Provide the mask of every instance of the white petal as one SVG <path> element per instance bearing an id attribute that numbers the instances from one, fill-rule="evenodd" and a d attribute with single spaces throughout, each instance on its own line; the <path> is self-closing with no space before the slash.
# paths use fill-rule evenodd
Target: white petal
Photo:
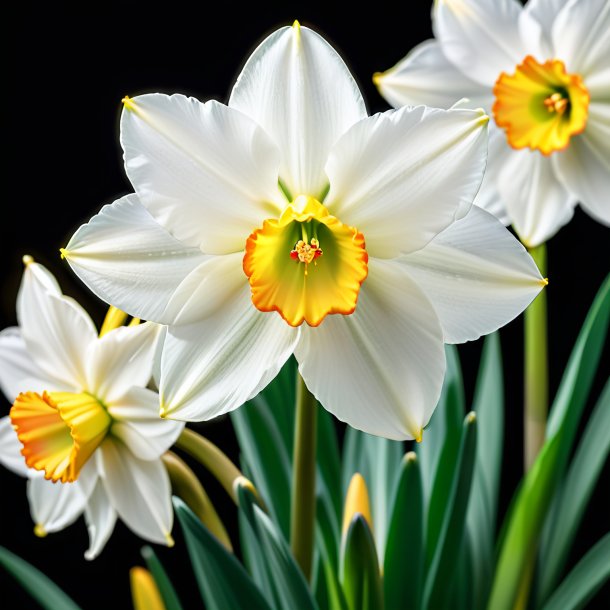
<path id="1" fill-rule="evenodd" d="M 31 470 L 26 466 L 25 460 L 21 452 L 23 447 L 19 440 L 11 422 L 10 418 L 7 416 L 0 419 L 0 464 L 1 464 L 15 473 L 21 476 L 27 477 L 31 474 Z"/>
<path id="2" fill-rule="evenodd" d="M 502 71 L 513 72 L 516 65 L 522 61 L 526 54 L 519 31 L 519 16 L 522 9 L 520 3 L 515 0 L 439 0 L 434 3 L 433 16 L 433 27 L 436 38 L 440 41 L 444 53 L 451 62 L 474 80 L 490 87 L 494 84 Z"/>
<path id="3" fill-rule="evenodd" d="M 137 317 L 162 323 L 173 322 L 167 311 L 168 303 L 184 279 L 203 262 L 209 259 L 197 248 L 185 246 L 157 223 L 139 201 L 138 196 L 132 193 L 106 206 L 86 224 L 81 226 L 73 236 L 63 253 L 69 264 L 82 281 L 100 298 Z"/>
<path id="4" fill-rule="evenodd" d="M 606 0 L 569 0 L 564 7 L 558 14 L 552 28 L 552 36 L 555 54 L 564 61 L 569 72 L 578 72 L 587 81 L 588 76 L 593 76 L 598 71 L 604 71 L 608 74 L 608 59 L 610 55 L 610 3 Z"/>
<path id="5" fill-rule="evenodd" d="M 493 99 L 491 87 L 484 87 L 469 78 L 445 57 L 439 42 L 432 40 L 428 40 L 415 47 L 410 53 L 391 69 L 374 77 L 376 83 L 382 96 L 394 107 L 406 105 L 425 105 L 448 109 L 463 98 L 468 98 L 466 107 L 475 108 L 482 107 L 489 110 Z"/>
<path id="6" fill-rule="evenodd" d="M 27 491 L 32 518 L 37 526 L 41 526 L 46 533 L 51 533 L 59 531 L 71 525 L 82 513 L 88 500 L 78 480 L 72 483 L 53 482 L 45 479 L 42 472 L 37 472 L 28 480 Z"/>
<path id="7" fill-rule="evenodd" d="M 325 202 L 330 212 L 344 223 L 358 228 L 364 235 L 368 252 L 373 256 L 386 258 L 417 250 L 469 209 L 481 184 L 487 157 L 487 117 L 481 111 L 432 109 L 420 106 L 415 108 L 405 107 L 370 117 L 358 123 L 345 134 L 333 149 L 326 169 L 332 186 Z"/>
<path id="8" fill-rule="evenodd" d="M 277 185 L 279 160 L 277 148 L 260 127 L 248 117 L 215 101 L 204 104 L 193 98 L 177 95 L 147 94 L 130 100 L 123 112 L 121 122 L 121 142 L 124 148 L 126 171 L 142 203 L 159 223 L 186 245 L 198 247 L 206 253 L 223 254 L 242 250 L 247 237 L 264 219 L 277 214 L 277 206 L 272 202 L 280 201 L 281 196 Z"/>
<path id="9" fill-rule="evenodd" d="M 183 423 L 160 418 L 159 413 L 159 397 L 157 393 L 145 388 L 133 387 L 125 395 L 114 401 L 106 404 L 108 411 L 114 420 L 111 431 L 112 435 L 122 440 L 129 449 L 136 457 L 146 460 L 157 459 L 173 445 L 183 428 Z"/>
<path id="10" fill-rule="evenodd" d="M 170 482 L 165 468 L 160 460 L 145 461 L 137 459 L 119 440 L 107 437 L 100 448 L 100 457 L 98 465 L 106 493 L 120 517 L 132 531 L 144 539 L 163 544 L 170 544 L 173 519 Z"/>
<path id="11" fill-rule="evenodd" d="M 585 133 L 571 139 L 569 146 L 555 159 L 557 168 L 566 186 L 579 200 L 583 209 L 596 220 L 606 225 L 610 225 L 610 140 L 600 137 L 592 137 L 593 125 L 589 124 Z"/>
<path id="12" fill-rule="evenodd" d="M 529 53 L 542 60 L 556 56 L 553 50 L 552 37 L 552 27 L 556 17 L 560 11 L 566 4 L 566 0 L 528 0 L 521 12 L 519 23 L 522 40 L 527 43 Z"/>
<path id="13" fill-rule="evenodd" d="M 152 376 L 152 369 L 159 336 L 160 327 L 154 323 L 148 322 L 134 326 L 125 326 L 117 328 L 109 332 L 92 344 L 88 354 L 87 364 L 88 387 L 90 392 L 102 401 L 110 403 L 120 397 L 133 386 L 146 387 Z"/>
<path id="14" fill-rule="evenodd" d="M 438 401 L 445 369 L 445 359 L 441 326 L 429 300 L 397 262 L 369 259 L 369 277 L 362 286 L 356 311 L 351 316 L 329 315 L 318 328 L 304 328 L 295 354 L 299 363 L 299 369 L 308 387 L 326 409 L 351 426 L 369 433 L 392 439 L 416 439 L 428 421 Z"/>
<path id="15" fill-rule="evenodd" d="M 0 386 L 9 402 L 13 402 L 20 392 L 31 391 L 39 391 L 53 389 L 57 382 L 45 376 L 35 364 L 28 352 L 18 327 L 10 327 L 0 331 Z"/>
<path id="16" fill-rule="evenodd" d="M 17 315 L 23 338 L 30 356 L 45 375 L 62 382 L 66 389 L 79 389 L 85 386 L 85 376 L 84 372 L 85 356 L 90 343 L 97 338 L 97 332 L 93 323 L 88 315 L 78 303 L 69 297 L 62 296 L 48 271 L 38 264 L 32 262 L 26 266 L 17 299 Z"/>
<path id="17" fill-rule="evenodd" d="M 240 295 L 227 303 L 224 309 L 197 324 L 187 326 L 169 327 L 162 355 L 160 393 L 163 413 L 172 418 L 189 421 L 202 421 L 233 410 L 255 395 L 273 379 L 292 352 L 298 336 L 298 330 L 291 327 L 275 312 L 263 313 L 257 310 L 252 303 L 249 284 L 245 283 Z"/>
<path id="18" fill-rule="evenodd" d="M 407 256 L 403 260 L 410 274 L 430 299 L 441 322 L 445 343 L 460 343 L 478 338 L 496 330 L 513 319 L 525 309 L 543 287 L 544 283 L 534 262 L 525 249 L 495 217 L 474 205 L 468 215 L 455 223 L 439 235 L 423 249 Z"/>
<path id="19" fill-rule="evenodd" d="M 100 554 L 113 531 L 117 518 L 117 514 L 112 505 L 106 493 L 102 482 L 98 481 L 87 503 L 84 514 L 89 536 L 89 547 L 85 554 L 86 560 L 93 560 Z"/>
<path id="20" fill-rule="evenodd" d="M 229 105 L 249 115 L 267 131 L 281 150 L 280 175 L 293 197 L 302 194 L 320 197 L 328 182 L 323 169 L 331 147 L 353 123 L 366 116 L 366 109 L 359 90 L 347 67 L 333 48 L 321 37 L 310 29 L 296 25 L 278 30 L 261 43 L 248 60 L 232 92 Z"/>
<path id="21" fill-rule="evenodd" d="M 498 190 L 498 184 L 499 175 L 508 157 L 514 151 L 506 142 L 505 133 L 494 125 L 490 123 L 488 150 L 488 160 L 482 183 L 475 199 L 474 204 L 492 214 L 506 226 L 510 225 L 511 221 L 503 201 Z"/>
<path id="22" fill-rule="evenodd" d="M 553 167 L 553 159 L 537 152 L 525 149 L 512 151 L 507 157 L 498 177 L 498 188 L 514 227 L 520 238 L 528 247 L 533 247 L 545 242 L 572 218 L 575 204 L 575 199 L 561 184 Z"/>

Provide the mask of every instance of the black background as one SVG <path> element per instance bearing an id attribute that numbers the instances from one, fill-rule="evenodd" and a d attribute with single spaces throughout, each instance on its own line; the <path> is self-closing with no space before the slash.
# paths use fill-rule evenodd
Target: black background
<path id="1" fill-rule="evenodd" d="M 310 3 L 252 3 L 245 9 L 226 2 L 191 4 L 176 0 L 158 9 L 146 3 L 109 2 L 102 8 L 63 5 L 18 16 L 4 25 L 10 40 L 8 82 L 4 83 L 3 149 L 9 159 L 3 170 L 2 255 L 0 286 L 0 327 L 15 324 L 15 299 L 22 271 L 21 256 L 27 252 L 55 272 L 65 292 L 77 298 L 100 324 L 106 308 L 72 274 L 57 252 L 80 224 L 88 220 L 99 208 L 131 190 L 123 171 L 117 134 L 121 97 L 146 92 L 182 92 L 206 100 L 212 98 L 226 101 L 236 75 L 251 51 L 266 34 L 297 19 L 326 36 L 346 60 L 363 91 L 370 113 L 388 108 L 370 80 L 373 72 L 389 68 L 417 43 L 431 36 L 429 2 L 369 3 L 367 10 L 357 10 L 354 4 L 321 6 Z M 142 562 L 138 552 L 143 543 L 120 523 L 100 558 L 90 563 L 82 558 L 88 542 L 83 521 L 42 540 L 33 535 L 23 479 L 0 469 L 0 542 L 44 571 L 85 609 L 130 607 L 128 569 Z M 610 265 L 610 232 L 577 209 L 575 219 L 549 243 L 549 299 L 551 394 L 556 390 L 560 375 L 589 306 Z M 505 452 L 501 505 L 503 512 L 521 475 L 522 435 L 521 399 L 522 373 L 522 324 L 519 319 L 502 330 L 507 388 Z M 572 563 L 608 530 L 610 470 L 607 465 L 592 499 L 571 559 Z M 174 531 L 177 544 L 173 550 L 157 549 L 182 593 L 187 609 L 200 607 L 178 525 Z M 237 460 L 235 438 L 227 419 L 196 426 Z M 3 572 L 0 576 L 0 607 L 8 609 L 35 606 Z M 471 397 L 482 342 L 460 347 L 468 397 Z M 236 522 L 235 510 L 221 489 L 202 472 L 197 470 L 234 534 Z M 597 397 L 609 370 L 608 347 L 591 395 Z M 1 397 L 0 415 L 8 414 L 9 403 Z"/>

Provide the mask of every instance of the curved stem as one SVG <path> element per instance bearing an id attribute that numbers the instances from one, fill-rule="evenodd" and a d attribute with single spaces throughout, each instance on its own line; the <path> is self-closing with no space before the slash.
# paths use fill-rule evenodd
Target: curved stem
<path id="1" fill-rule="evenodd" d="M 244 478 L 241 472 L 226 455 L 214 444 L 189 428 L 185 428 L 175 443 L 176 447 L 183 450 L 200 463 L 215 477 L 231 497 L 233 501 L 237 504 L 237 492 L 236 485 Z"/>
<path id="2" fill-rule="evenodd" d="M 185 462 L 173 452 L 168 451 L 161 457 L 168 472 L 174 493 L 185 501 L 188 506 L 213 535 L 220 541 L 226 549 L 232 552 L 232 545 L 226 529 L 212 503 L 197 477 Z"/>
<path id="3" fill-rule="evenodd" d="M 314 543 L 315 512 L 316 456 L 316 437 L 317 401 L 307 388 L 299 373 L 297 378 L 296 413 L 294 439 L 291 508 L 291 528 L 290 537 L 292 552 L 306 579 L 310 580 Z"/>
<path id="4" fill-rule="evenodd" d="M 547 303 L 546 290 L 542 290 L 525 312 L 524 328 L 525 334 L 524 379 L 524 464 L 526 472 L 531 467 L 544 443 L 548 405 L 548 347 L 547 324 Z M 530 253 L 543 275 L 546 274 L 547 257 L 545 243 L 529 250 Z"/>

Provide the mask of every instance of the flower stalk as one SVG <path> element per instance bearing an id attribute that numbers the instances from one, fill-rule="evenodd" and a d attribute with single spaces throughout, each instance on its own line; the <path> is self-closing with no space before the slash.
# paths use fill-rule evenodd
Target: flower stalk
<path id="1" fill-rule="evenodd" d="M 525 312 L 524 329 L 525 337 L 524 374 L 524 463 L 527 472 L 534 462 L 544 442 L 548 407 L 548 365 L 547 302 L 546 291 L 543 289 Z M 545 276 L 547 263 L 546 244 L 529 249 L 530 254 L 536 263 L 542 275 Z"/>
<path id="2" fill-rule="evenodd" d="M 173 452 L 168 451 L 161 457 L 169 475 L 174 494 L 182 498 L 200 520 L 228 551 L 233 552 L 231 541 L 223 523 L 203 487 L 194 473 L 182 459 Z"/>
<path id="3" fill-rule="evenodd" d="M 315 519 L 316 450 L 317 401 L 308 389 L 299 373 L 297 376 L 296 414 L 294 439 L 291 508 L 291 525 L 290 540 L 293 554 L 306 579 L 310 579 L 313 554 Z"/>

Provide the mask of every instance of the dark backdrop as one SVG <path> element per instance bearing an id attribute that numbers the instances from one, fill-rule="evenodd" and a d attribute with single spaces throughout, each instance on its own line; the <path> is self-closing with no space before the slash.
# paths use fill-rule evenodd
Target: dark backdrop
<path id="1" fill-rule="evenodd" d="M 370 80 L 373 72 L 389 68 L 416 44 L 430 36 L 430 2 L 405 2 L 388 5 L 372 1 L 364 12 L 353 4 L 317 6 L 312 3 L 253 3 L 239 10 L 233 3 L 172 1 L 157 10 L 148 3 L 110 2 L 101 10 L 73 8 L 60 4 L 45 12 L 35 10 L 4 23 L 10 40 L 8 81 L 5 85 L 4 152 L 9 158 L 4 172 L 2 214 L 3 240 L 0 288 L 1 328 L 15 323 L 15 299 L 22 271 L 21 256 L 27 252 L 54 271 L 64 289 L 88 309 L 97 323 L 101 322 L 106 307 L 85 289 L 57 254 L 80 223 L 87 221 L 103 205 L 131 190 L 123 171 L 117 134 L 121 97 L 151 91 L 188 93 L 205 100 L 213 97 L 225 102 L 233 82 L 249 53 L 267 33 L 296 19 L 325 35 L 344 57 L 360 85 L 371 113 L 387 109 Z M 82 559 L 87 542 L 83 520 L 62 532 L 40 540 L 33 536 L 23 479 L 0 468 L 0 542 L 47 573 L 86 610 L 112 607 L 129 609 L 128 568 L 140 562 L 141 541 L 120 523 L 102 555 L 92 563 Z M 609 231 L 577 210 L 574 220 L 549 243 L 549 274 L 551 390 L 553 394 L 584 316 L 610 265 Z M 521 475 L 522 433 L 521 402 L 522 324 L 519 319 L 502 330 L 507 389 L 505 456 L 501 504 L 503 512 Z M 610 471 L 606 467 L 577 542 L 572 562 L 608 529 Z M 199 607 L 179 528 L 175 527 L 176 548 L 158 550 L 182 591 L 189 592 L 187 608 Z M 198 427 L 237 460 L 235 439 L 227 418 Z M 0 586 L 1 608 L 28 608 L 34 605 L 2 572 Z M 460 347 L 469 398 L 472 394 L 481 342 Z M 234 534 L 236 524 L 235 511 L 221 489 L 200 473 Z M 10 404 L 0 396 L 0 415 L 7 414 Z M 593 395 L 599 394 L 604 376 L 598 373 Z M 607 377 L 609 351 L 606 347 L 604 368 Z"/>

